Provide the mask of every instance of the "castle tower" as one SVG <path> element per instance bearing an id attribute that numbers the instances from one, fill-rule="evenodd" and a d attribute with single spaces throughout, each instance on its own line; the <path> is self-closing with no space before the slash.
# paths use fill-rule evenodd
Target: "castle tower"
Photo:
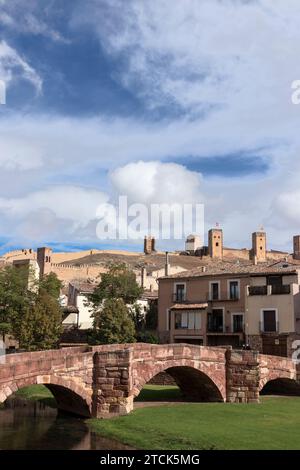
<path id="1" fill-rule="evenodd" d="M 260 232 L 254 232 L 252 235 L 252 259 L 258 262 L 265 262 L 266 260 L 266 232 L 262 231 L 258 231 Z"/>
<path id="2" fill-rule="evenodd" d="M 297 260 L 300 260 L 300 235 L 297 235 L 293 237 L 293 258 Z"/>
<path id="3" fill-rule="evenodd" d="M 155 238 L 151 236 L 145 236 L 144 241 L 144 252 L 147 256 L 148 255 L 156 251 L 155 248 Z"/>
<path id="4" fill-rule="evenodd" d="M 40 271 L 40 277 L 42 277 L 45 275 L 49 274 L 51 271 L 51 267 L 52 249 L 47 247 L 42 247 L 37 249 L 37 261 L 39 265 Z"/>
<path id="5" fill-rule="evenodd" d="M 208 240 L 209 256 L 214 259 L 222 259 L 223 257 L 223 233 L 222 229 L 216 228 L 214 228 L 209 230 L 208 235 Z"/>

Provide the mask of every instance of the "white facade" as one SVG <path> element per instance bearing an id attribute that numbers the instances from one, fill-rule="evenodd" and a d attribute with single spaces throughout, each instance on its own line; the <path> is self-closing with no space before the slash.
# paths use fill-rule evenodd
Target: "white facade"
<path id="1" fill-rule="evenodd" d="M 197 250 L 203 247 L 203 244 L 201 238 L 197 235 L 189 235 L 186 240 L 185 245 L 185 249 L 186 251 L 194 253 Z"/>

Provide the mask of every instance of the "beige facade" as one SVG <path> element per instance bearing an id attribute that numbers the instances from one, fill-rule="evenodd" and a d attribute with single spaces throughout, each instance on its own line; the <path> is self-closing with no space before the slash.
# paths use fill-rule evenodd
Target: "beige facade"
<path id="1" fill-rule="evenodd" d="M 206 345 L 230 345 L 237 347 L 247 343 L 252 347 L 268 354 L 291 355 L 291 341 L 300 335 L 300 313 L 299 272 L 295 269 L 289 270 L 278 267 L 278 269 L 270 268 L 269 272 L 252 272 L 250 268 L 248 274 L 246 268 L 241 272 L 221 272 L 212 274 L 198 271 L 189 276 L 187 272 L 170 277 L 166 277 L 159 280 L 159 299 L 158 303 L 159 311 L 158 331 L 161 342 L 188 342 Z"/>
<path id="2" fill-rule="evenodd" d="M 232 344 L 237 346 L 243 342 L 243 328 L 245 312 L 245 298 L 243 294 L 247 284 L 247 278 L 240 278 L 230 274 L 212 277 L 207 276 L 179 279 L 162 279 L 159 283 L 159 321 L 158 325 L 159 335 L 162 341 L 175 342 L 186 340 L 206 345 Z M 180 328 L 179 316 L 184 318 Z"/>

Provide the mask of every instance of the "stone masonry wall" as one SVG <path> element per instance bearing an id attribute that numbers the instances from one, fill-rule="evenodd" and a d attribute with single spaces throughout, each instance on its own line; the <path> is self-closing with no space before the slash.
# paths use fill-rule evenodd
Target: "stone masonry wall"
<path id="1" fill-rule="evenodd" d="M 158 374 L 166 371 L 180 387 L 185 396 L 195 401 L 223 401 L 241 403 L 259 402 L 259 393 L 266 383 L 278 378 L 288 379 L 295 381 L 300 379 L 300 366 L 297 371 L 292 359 L 262 355 L 255 351 L 239 350 L 183 344 L 173 344 L 157 345 L 137 343 L 138 344 L 107 345 L 92 347 L 75 347 L 58 350 L 16 354 L 6 356 L 4 364 L 0 362 L 0 404 L 13 393 L 22 387 L 34 384 L 45 384 L 52 391 L 58 402 L 58 407 L 84 416 L 105 417 L 129 413 L 133 408 L 133 401 L 145 385 Z"/>
<path id="2" fill-rule="evenodd" d="M 96 417 L 106 417 L 113 414 L 120 415 L 129 413 L 133 408 L 133 397 L 131 393 L 131 374 L 132 348 L 124 348 L 117 350 L 105 350 L 101 346 L 98 348 L 94 348 L 94 352 L 93 399 L 92 415 Z"/>
<path id="3" fill-rule="evenodd" d="M 247 351 L 227 350 L 226 355 L 227 362 L 226 367 L 227 402 L 246 403 L 259 402 L 259 390 L 260 370 L 258 358 L 258 353 L 253 351 Z"/>
<path id="4" fill-rule="evenodd" d="M 89 415 L 92 398 L 92 385 L 93 353 L 91 348 L 81 348 L 76 347 L 64 349 L 15 354 L 6 356 L 4 364 L 0 364 L 0 403 L 5 401 L 8 397 L 20 388 L 35 384 L 45 384 L 49 387 L 57 399 L 57 403 L 59 408 L 85 415 Z M 61 388 L 65 391 L 65 396 L 69 391 L 69 400 L 62 400 Z M 68 402 L 72 402 L 72 409 L 69 408 Z"/>

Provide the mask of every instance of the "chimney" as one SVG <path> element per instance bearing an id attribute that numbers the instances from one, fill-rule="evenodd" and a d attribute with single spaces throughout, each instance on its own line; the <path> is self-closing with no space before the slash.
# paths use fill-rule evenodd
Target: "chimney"
<path id="1" fill-rule="evenodd" d="M 144 268 L 143 266 L 141 269 L 141 287 L 145 289 L 146 279 L 146 274 L 147 276 L 146 270 L 145 266 Z"/>
<path id="2" fill-rule="evenodd" d="M 255 255 L 254 254 L 253 260 L 253 264 L 256 265 L 258 264 L 257 256 Z"/>
<path id="3" fill-rule="evenodd" d="M 165 263 L 165 276 L 169 276 L 170 267 L 169 260 L 169 254 L 170 253 L 166 252 Z"/>

